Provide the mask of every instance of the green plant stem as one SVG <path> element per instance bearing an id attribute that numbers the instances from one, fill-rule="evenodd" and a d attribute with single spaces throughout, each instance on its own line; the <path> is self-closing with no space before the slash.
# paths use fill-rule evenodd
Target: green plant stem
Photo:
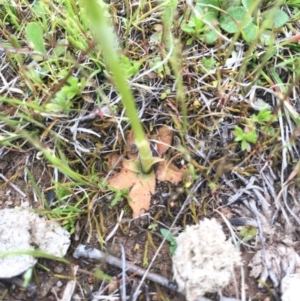
<path id="1" fill-rule="evenodd" d="M 108 11 L 101 6 L 96 0 L 91 0 L 87 1 L 81 0 L 81 6 L 84 7 L 88 18 L 90 20 L 91 28 L 96 39 L 101 47 L 102 53 L 107 65 L 111 72 L 116 87 L 121 95 L 123 104 L 135 135 L 136 142 L 139 152 L 141 163 L 141 168 L 144 173 L 149 173 L 153 165 L 150 147 L 145 135 L 142 125 L 139 119 L 133 96 L 120 64 L 120 57 L 116 46 L 117 40 L 109 20 L 105 14 Z"/>

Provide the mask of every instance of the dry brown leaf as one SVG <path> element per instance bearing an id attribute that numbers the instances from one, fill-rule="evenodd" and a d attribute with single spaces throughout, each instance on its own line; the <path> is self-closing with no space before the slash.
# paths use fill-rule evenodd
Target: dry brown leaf
<path id="1" fill-rule="evenodd" d="M 137 217 L 141 214 L 150 209 L 151 196 L 155 191 L 155 183 L 156 185 L 154 170 L 149 174 L 145 174 L 139 173 L 130 169 L 135 169 L 139 162 L 131 160 L 123 160 L 123 167 L 119 173 L 109 179 L 108 180 L 109 184 L 114 187 L 118 189 L 131 188 L 129 195 L 131 199 L 129 204 L 133 211 L 133 217 Z"/>
<path id="2" fill-rule="evenodd" d="M 133 133 L 131 130 L 127 136 L 127 154 L 131 160 L 122 160 L 122 168 L 120 172 L 112 177 L 108 180 L 109 184 L 118 189 L 131 188 L 129 195 L 131 199 L 129 204 L 133 211 L 133 217 L 137 217 L 141 214 L 150 209 L 151 197 L 155 192 L 156 179 L 153 169 L 150 174 L 144 174 L 140 172 L 140 163 L 137 158 L 137 153 L 133 153 L 132 149 L 135 145 Z M 157 173 L 157 178 L 161 181 L 168 181 L 177 185 L 182 180 L 183 170 L 178 168 L 173 164 L 164 161 L 159 163 Z M 161 143 L 157 144 L 158 153 L 160 157 L 165 153 L 172 143 L 173 133 L 169 127 L 163 126 L 158 129 L 158 139 Z M 157 158 L 153 158 L 153 163 L 156 163 L 162 159 Z"/>
<path id="3" fill-rule="evenodd" d="M 173 164 L 169 162 L 164 161 L 159 163 L 157 171 L 157 179 L 161 181 L 168 181 L 173 183 L 176 185 L 180 182 L 182 181 L 183 171 L 183 169 L 180 169 Z"/>
<path id="4" fill-rule="evenodd" d="M 118 189 L 130 188 L 131 187 L 137 182 L 138 177 L 137 173 L 134 172 L 127 169 L 123 167 L 120 172 L 115 175 L 109 179 L 108 178 L 108 183 L 112 186 Z"/>
<path id="5" fill-rule="evenodd" d="M 112 277 L 112 278 L 109 283 L 108 286 L 108 292 L 109 296 L 111 294 L 119 288 L 119 282 L 117 278 L 118 277 Z"/>
<path id="6" fill-rule="evenodd" d="M 154 194 L 155 190 L 155 176 L 154 172 L 149 173 L 151 174 L 145 175 L 140 175 L 138 180 L 132 188 L 129 194 L 130 198 L 131 196 L 131 200 L 128 205 L 132 208 L 133 212 L 133 217 L 138 217 L 139 215 L 144 213 L 150 209 L 151 199 L 152 194 Z"/>
<path id="7" fill-rule="evenodd" d="M 124 160 L 123 162 L 123 166 L 124 168 L 133 172 L 138 173 L 140 172 L 140 163 L 138 159 L 132 159 L 128 160 Z"/>
<path id="8" fill-rule="evenodd" d="M 163 143 L 157 143 L 157 151 L 160 158 L 167 150 L 168 150 L 172 143 L 173 135 L 172 129 L 171 131 L 170 128 L 166 126 L 163 126 L 158 129 L 158 140 L 162 142 Z"/>
<path id="9" fill-rule="evenodd" d="M 122 156 L 118 155 L 120 154 L 113 153 L 111 153 L 106 156 L 107 167 L 108 169 L 112 169 L 117 168 L 122 166 Z"/>
<path id="10" fill-rule="evenodd" d="M 135 141 L 135 139 L 133 131 L 131 130 L 126 137 L 126 151 L 127 155 L 130 159 L 134 159 L 136 158 L 138 154 L 138 150 Z"/>

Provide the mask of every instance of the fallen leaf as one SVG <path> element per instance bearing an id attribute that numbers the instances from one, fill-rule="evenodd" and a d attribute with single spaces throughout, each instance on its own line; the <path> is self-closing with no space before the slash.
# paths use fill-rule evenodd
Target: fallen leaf
<path id="1" fill-rule="evenodd" d="M 108 179 L 108 183 L 112 186 L 118 189 L 130 188 L 131 187 L 136 183 L 138 178 L 137 173 L 134 172 L 123 167 L 120 172 L 116 174 L 112 177 Z"/>
<path id="2" fill-rule="evenodd" d="M 123 166 L 122 165 L 122 156 L 118 155 L 120 154 L 112 153 L 111 153 L 106 156 L 107 167 L 109 170 Z"/>
<path id="3" fill-rule="evenodd" d="M 157 143 L 157 151 L 160 158 L 167 150 L 168 150 L 172 143 L 173 135 L 172 129 L 171 131 L 170 128 L 166 126 L 163 126 L 158 129 L 158 140 L 162 142 L 163 143 Z"/>
<path id="4" fill-rule="evenodd" d="M 180 169 L 173 164 L 169 162 L 164 161 L 159 163 L 157 171 L 157 179 L 161 181 L 168 181 L 174 183 L 176 186 L 181 180 L 182 182 L 183 170 L 184 169 Z"/>
<path id="5" fill-rule="evenodd" d="M 137 217 L 150 209 L 151 200 L 151 196 L 155 193 L 155 175 L 153 171 L 149 174 L 145 175 L 141 175 L 139 176 L 139 180 L 135 183 L 131 190 L 129 194 L 131 200 L 128 205 L 132 208 L 133 212 L 133 217 Z"/>
<path id="6" fill-rule="evenodd" d="M 151 197 L 155 192 L 156 179 L 154 169 L 148 174 L 143 174 L 141 171 L 139 158 L 137 158 L 137 153 L 132 149 L 136 147 L 133 133 L 131 130 L 127 136 L 127 154 L 130 159 L 128 160 L 123 159 L 122 164 L 121 171 L 109 179 L 108 180 L 109 184 L 117 189 L 131 188 L 129 195 L 130 199 L 129 204 L 133 212 L 133 217 L 137 217 L 150 209 Z M 157 172 L 157 179 L 161 181 L 168 181 L 177 185 L 182 179 L 183 173 L 183 169 L 178 168 L 170 162 L 163 161 L 157 157 L 153 157 L 153 164 L 158 163 L 159 161 Z M 157 144 L 158 153 L 160 157 L 165 153 L 172 143 L 173 134 L 169 127 L 163 126 L 158 129 L 158 139 L 161 143 Z"/>
<path id="7" fill-rule="evenodd" d="M 129 195 L 131 199 L 129 205 L 132 209 L 133 213 L 133 217 L 137 217 L 141 214 L 150 209 L 151 200 L 151 196 L 155 193 L 155 186 L 156 184 L 154 171 L 148 174 L 144 174 L 138 171 L 139 161 L 137 160 L 123 160 L 123 166 L 120 172 L 115 175 L 108 180 L 109 184 L 114 187 L 118 189 L 131 188 Z"/>
<path id="8" fill-rule="evenodd" d="M 141 168 L 140 163 L 138 159 L 132 159 L 128 160 L 124 160 L 123 163 L 123 167 L 126 169 L 131 171 L 135 173 L 139 173 L 141 172 Z"/>
<path id="9" fill-rule="evenodd" d="M 118 277 L 113 277 L 110 281 L 108 285 L 108 293 L 109 295 L 113 293 L 113 292 L 118 290 L 119 286 L 119 282 L 117 278 Z"/>
<path id="10" fill-rule="evenodd" d="M 131 130 L 126 137 L 126 151 L 127 155 L 130 159 L 134 159 L 136 158 L 138 154 L 138 150 L 135 141 L 135 139 L 133 131 Z"/>

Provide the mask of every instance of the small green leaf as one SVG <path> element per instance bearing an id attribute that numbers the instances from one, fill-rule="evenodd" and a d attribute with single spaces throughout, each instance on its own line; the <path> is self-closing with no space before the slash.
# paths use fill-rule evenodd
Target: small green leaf
<path id="1" fill-rule="evenodd" d="M 245 140 L 252 143 L 256 143 L 257 141 L 257 135 L 255 130 L 254 130 L 250 132 L 245 134 Z"/>
<path id="2" fill-rule="evenodd" d="M 242 32 L 243 39 L 247 42 L 250 43 L 256 39 L 258 34 L 258 28 L 255 24 L 251 22 L 251 23 L 244 28 Z"/>
<path id="3" fill-rule="evenodd" d="M 195 28 L 189 24 L 183 24 L 181 25 L 181 29 L 184 33 L 185 32 L 189 34 L 191 34 L 195 32 Z"/>
<path id="4" fill-rule="evenodd" d="M 213 57 L 205 58 L 204 56 L 201 61 L 202 63 L 203 68 L 206 70 L 210 70 L 214 68 L 216 66 L 217 62 Z"/>
<path id="5" fill-rule="evenodd" d="M 243 136 L 244 134 L 244 132 L 240 127 L 236 126 L 235 127 L 235 135 L 238 136 Z"/>
<path id="6" fill-rule="evenodd" d="M 216 32 L 212 30 L 209 31 L 205 33 L 204 34 L 204 39 L 206 44 L 212 44 L 216 42 L 218 38 L 218 36 Z"/>
<path id="7" fill-rule="evenodd" d="M 176 251 L 177 245 L 176 241 L 172 233 L 169 232 L 169 230 L 162 228 L 161 227 L 160 231 L 162 235 L 166 240 L 167 241 L 168 241 L 170 245 L 169 250 L 172 255 L 174 255 L 175 251 Z"/>
<path id="8" fill-rule="evenodd" d="M 256 122 L 268 122 L 273 118 L 274 118 L 271 111 L 267 110 L 261 110 L 257 115 L 253 115 L 252 118 L 253 121 Z M 274 120 L 275 122 L 275 119 Z"/>
<path id="9" fill-rule="evenodd" d="M 273 127 L 269 126 L 262 126 L 261 128 L 262 132 L 263 132 L 269 135 L 274 135 L 275 133 L 275 129 Z"/>
<path id="10" fill-rule="evenodd" d="M 169 248 L 169 250 L 172 256 L 173 254 L 174 256 L 177 246 L 178 245 L 171 245 Z"/>
<path id="11" fill-rule="evenodd" d="M 186 45 L 188 46 L 192 44 L 193 42 L 193 38 L 191 38 L 187 40 Z"/>
<path id="12" fill-rule="evenodd" d="M 129 58 L 124 55 L 121 55 L 121 65 L 123 66 L 123 70 L 125 74 L 126 78 L 129 78 L 137 74 L 139 70 L 141 63 L 136 61 L 134 61 L 132 62 Z"/>
<path id="13" fill-rule="evenodd" d="M 261 15 L 262 18 L 267 24 L 266 28 L 272 29 L 273 28 L 278 28 L 282 27 L 285 23 L 289 21 L 289 16 L 283 11 L 279 9 L 278 8 L 275 12 L 274 16 L 273 13 L 271 10 L 267 11 L 262 14 Z"/>
<path id="14" fill-rule="evenodd" d="M 252 21 L 252 17 L 247 16 L 247 20 L 245 18 L 247 14 L 247 10 L 243 7 L 233 7 L 229 9 L 228 8 L 227 14 L 222 14 L 220 18 L 220 25 L 222 29 L 229 33 L 234 33 L 238 31 L 239 29 L 240 24 L 243 23 L 243 28 L 244 28 L 249 25 Z"/>
<path id="15" fill-rule="evenodd" d="M 30 22 L 26 27 L 26 37 L 34 50 L 42 53 L 46 53 L 46 50 L 44 45 L 43 32 L 42 28 L 40 24 L 36 22 Z"/>
<path id="16" fill-rule="evenodd" d="M 241 143 L 241 148 L 243 151 L 247 149 L 247 145 L 248 145 L 246 141 L 244 139 Z"/>
<path id="17" fill-rule="evenodd" d="M 251 226 L 247 226 L 249 225 L 245 226 L 241 229 L 240 234 L 242 238 L 242 241 L 245 242 L 246 242 L 256 237 L 257 233 L 257 229 L 255 227 Z"/>
<path id="18" fill-rule="evenodd" d="M 170 243 L 174 242 L 175 240 L 172 233 L 170 232 L 169 231 L 169 230 L 162 228 L 161 227 L 160 231 L 162 235 L 166 240 L 167 241 Z"/>

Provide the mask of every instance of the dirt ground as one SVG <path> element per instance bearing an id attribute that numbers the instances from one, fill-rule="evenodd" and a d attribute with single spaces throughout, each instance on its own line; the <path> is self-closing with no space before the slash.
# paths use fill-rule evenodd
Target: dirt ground
<path id="1" fill-rule="evenodd" d="M 77 260 L 71 255 L 79 243 L 91 245 L 100 249 L 98 232 L 94 229 L 92 235 L 88 235 L 84 227 L 72 236 L 72 243 L 66 258 L 71 264 L 66 264 L 44 259 L 40 259 L 34 270 L 32 281 L 27 290 L 21 287 L 23 278 L 0 280 L 0 292 L 1 300 L 57 300 L 62 297 L 68 281 L 73 279 L 74 268 L 78 265 L 79 269 L 75 277 L 77 284 L 73 300 L 77 300 L 76 297 L 84 295 L 87 300 L 92 300 L 92 293 L 103 289 L 104 282 L 92 276 L 97 267 L 108 275 L 119 279 L 121 270 L 101 262 L 86 260 Z M 28 152 L 20 154 L 11 152 L 1 159 L 0 166 L 0 172 L 11 181 L 7 182 L 2 181 L 0 195 L 0 209 L 17 207 L 27 202 L 34 208 L 40 208 L 44 205 L 39 203 L 39 199 L 33 195 L 32 184 L 28 178 L 24 178 L 26 168 L 30 170 L 40 189 L 44 192 L 46 197 L 50 193 L 46 191 L 50 184 L 49 166 L 45 166 L 43 162 L 36 159 L 36 154 L 29 149 Z M 157 231 L 156 235 L 150 235 L 147 229 L 149 221 L 144 221 L 137 223 L 132 222 L 128 219 L 123 219 L 121 227 L 107 243 L 105 247 L 106 251 L 120 258 L 121 254 L 119 244 L 124 245 L 127 260 L 141 267 L 146 267 L 153 257 L 162 239 L 161 235 Z M 255 252 L 252 248 L 242 247 L 246 295 L 255 300 L 267 301 L 271 294 L 266 288 L 258 289 L 257 280 L 250 276 L 250 270 L 248 264 Z M 184 300 L 184 297 L 180 294 L 146 281 L 143 296 L 146 300 Z M 150 271 L 172 280 L 172 270 L 171 257 L 168 246 L 166 243 L 159 253 Z M 241 274 L 239 268 L 235 272 L 235 280 L 223 290 L 224 296 L 235 297 L 240 288 L 241 282 Z M 173 214 L 177 213 L 185 197 L 184 192 L 177 192 L 164 201 L 171 204 L 171 210 Z M 155 204 L 150 212 L 151 216 L 157 216 L 167 224 L 173 222 L 166 213 L 157 210 Z M 114 219 L 105 217 L 101 222 L 108 233 L 114 228 L 116 215 Z M 133 274 L 128 274 L 131 290 L 141 279 Z M 162 201 L 164 193 L 165 187 L 160 187 L 157 194 L 153 198 L 153 202 Z M 225 216 L 231 217 L 235 215 L 229 207 L 224 207 L 220 209 Z M 9 183 L 16 185 L 27 197 L 22 197 Z M 99 216 L 99 218 L 113 214 L 103 207 L 104 214 Z M 180 221 L 180 224 L 190 224 L 194 222 L 188 219 Z M 211 300 L 218 300 L 218 296 L 210 295 Z M 208 213 L 208 216 L 217 216 L 212 213 Z M 229 233 L 224 224 L 225 232 Z"/>

